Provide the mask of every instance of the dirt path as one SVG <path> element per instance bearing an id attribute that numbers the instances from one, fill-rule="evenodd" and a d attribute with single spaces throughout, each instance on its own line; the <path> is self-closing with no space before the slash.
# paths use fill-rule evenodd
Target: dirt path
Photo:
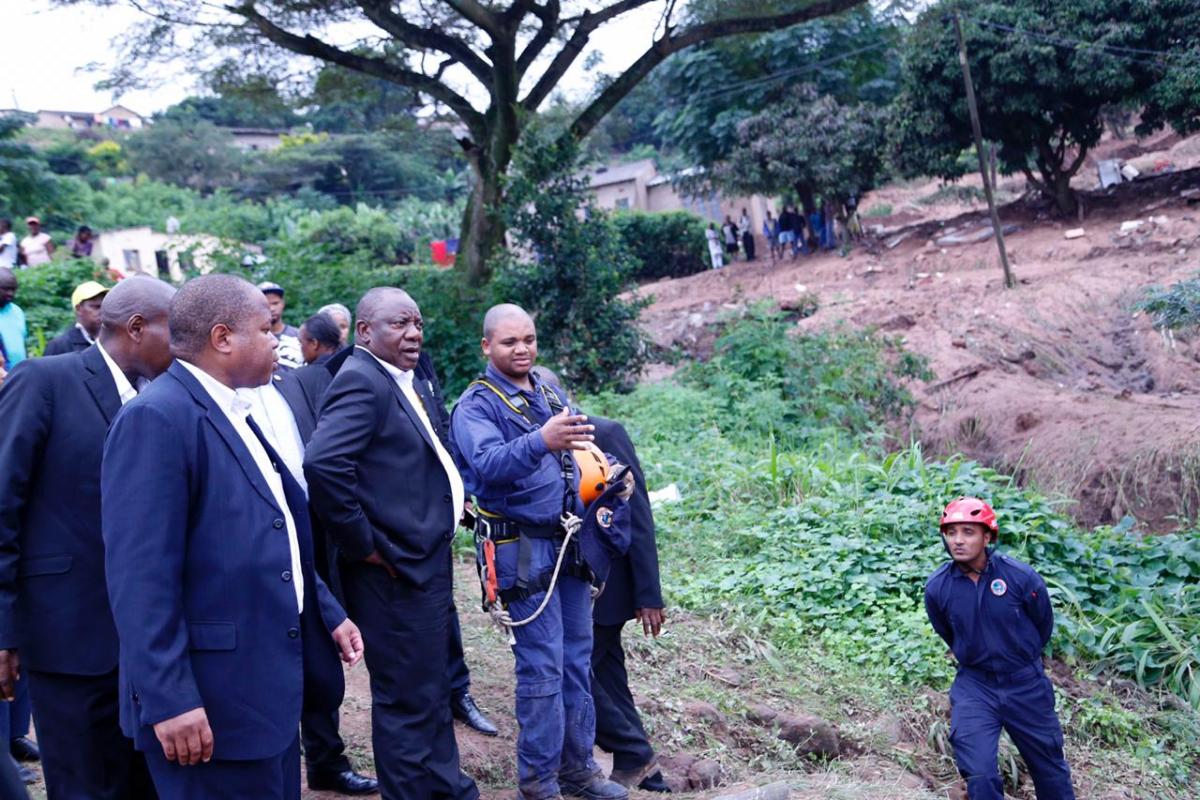
<path id="1" fill-rule="evenodd" d="M 1200 363 L 1200 349 L 1180 337 L 1164 338 L 1134 306 L 1145 288 L 1192 277 L 1200 267 L 1200 210 L 1179 192 L 1200 185 L 1200 175 L 1190 173 L 1151 191 L 1132 183 L 1114 198 L 1096 198 L 1080 239 L 1065 239 L 1068 224 L 1042 218 L 1020 205 L 1007 207 L 1001 218 L 1020 227 L 1007 238 L 1019 287 L 1004 291 L 993 241 L 954 246 L 935 243 L 941 236 L 977 231 L 985 222 L 977 212 L 926 225 L 897 244 L 894 236 L 882 236 L 874 255 L 861 247 L 846 257 L 828 253 L 792 261 L 747 263 L 642 287 L 654 300 L 642 320 L 656 344 L 704 355 L 715 334 L 715 323 L 750 301 L 767 300 L 787 309 L 815 302 L 817 312 L 800 324 L 810 330 L 844 323 L 877 327 L 928 358 L 937 379 L 914 387 L 921 441 L 938 454 L 963 453 L 1078 501 L 1074 511 L 1086 524 L 1112 523 L 1129 514 L 1155 528 L 1171 527 L 1174 516 L 1194 516 L 1200 509 Z M 1137 229 L 1121 232 L 1123 221 L 1141 220 Z"/>

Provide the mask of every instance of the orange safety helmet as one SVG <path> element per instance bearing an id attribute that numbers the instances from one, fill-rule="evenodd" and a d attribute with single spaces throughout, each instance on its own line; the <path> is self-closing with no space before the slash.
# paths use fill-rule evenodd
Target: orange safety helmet
<path id="1" fill-rule="evenodd" d="M 571 453 L 574 459 L 579 478 L 579 495 L 585 507 L 590 504 L 603 493 L 606 487 L 610 473 L 610 466 L 606 456 L 595 444 L 589 442 L 584 444 L 583 449 L 572 449 Z"/>
<path id="2" fill-rule="evenodd" d="M 940 527 L 956 523 L 975 523 L 985 525 L 998 539 L 998 528 L 997 517 L 991 506 L 986 502 L 978 498 L 964 496 L 951 501 L 944 509 L 940 523 Z"/>

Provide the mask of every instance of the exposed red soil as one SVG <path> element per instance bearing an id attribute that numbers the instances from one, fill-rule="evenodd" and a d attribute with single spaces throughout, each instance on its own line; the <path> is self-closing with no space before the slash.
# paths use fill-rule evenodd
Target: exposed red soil
<path id="1" fill-rule="evenodd" d="M 986 215 L 976 210 L 888 232 L 845 256 L 825 254 L 775 263 L 762 260 L 645 286 L 641 291 L 654 299 L 641 318 L 650 336 L 661 346 L 683 348 L 703 357 L 723 316 L 749 302 L 766 299 L 789 309 L 804 296 L 814 297 L 819 309 L 799 326 L 810 331 L 843 323 L 878 327 L 928 359 L 937 379 L 913 386 L 920 440 L 935 454 L 959 453 L 1018 474 L 1021 479 L 1075 500 L 1074 513 L 1087 524 L 1116 522 L 1129 513 L 1155 529 L 1170 528 L 1176 516 L 1194 517 L 1200 506 L 1200 351 L 1191 340 L 1161 334 L 1135 307 L 1145 288 L 1191 278 L 1200 268 L 1200 206 L 1180 192 L 1200 186 L 1200 169 L 1123 185 L 1085 198 L 1086 220 L 1062 222 L 1034 203 L 1016 202 L 1002 208 L 1002 221 L 1020 227 L 1006 239 L 1019 285 L 1005 291 L 994 241 L 941 247 L 934 240 L 951 232 L 974 232 L 986 224 Z M 1087 235 L 1068 241 L 1065 231 L 1082 226 Z M 1122 221 L 1142 220 L 1137 230 L 1121 233 Z"/>

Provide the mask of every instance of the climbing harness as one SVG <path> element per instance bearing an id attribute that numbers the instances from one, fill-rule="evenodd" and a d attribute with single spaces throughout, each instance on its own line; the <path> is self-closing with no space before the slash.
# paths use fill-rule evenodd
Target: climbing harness
<path id="1" fill-rule="evenodd" d="M 506 634 L 510 645 L 516 644 L 512 629 L 531 624 L 546 610 L 565 565 L 567 574 L 590 581 L 594 577 L 581 556 L 576 538 L 584 522 L 574 511 L 576 495 L 575 476 L 577 469 L 580 476 L 579 498 L 585 507 L 603 492 L 610 475 L 608 461 L 599 449 L 592 444 L 588 450 L 563 451 L 559 455 L 560 473 L 563 483 L 562 513 L 558 523 L 552 526 L 519 525 L 479 508 L 474 534 L 480 556 L 477 560 L 483 592 L 483 607 L 500 630 Z M 561 538 L 553 571 L 531 579 L 529 567 L 533 538 L 556 539 Z M 484 387 L 492 392 L 534 431 L 542 426 L 532 416 L 528 402 L 520 395 L 509 395 L 482 376 L 469 385 Z M 511 589 L 500 590 L 496 566 L 496 546 L 512 544 L 518 545 L 517 581 Z M 537 608 L 526 618 L 514 621 L 506 608 L 511 602 L 532 596 L 542 591 L 546 594 Z M 561 413 L 566 406 L 555 390 L 543 383 L 537 386 L 553 415 Z M 600 592 L 592 586 L 593 598 Z"/>

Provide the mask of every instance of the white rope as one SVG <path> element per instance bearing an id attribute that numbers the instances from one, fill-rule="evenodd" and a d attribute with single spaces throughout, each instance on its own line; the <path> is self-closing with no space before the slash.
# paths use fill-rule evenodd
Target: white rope
<path id="1" fill-rule="evenodd" d="M 498 605 L 490 610 L 490 614 L 493 620 L 508 636 L 510 644 L 515 644 L 515 640 L 512 634 L 512 628 L 525 626 L 536 620 L 544 611 L 548 605 L 558 580 L 570 540 L 580 529 L 583 521 L 576 515 L 568 513 L 563 515 L 561 522 L 566 533 L 544 598 L 536 610 L 527 618 L 517 621 L 512 620 L 507 610 Z"/>

